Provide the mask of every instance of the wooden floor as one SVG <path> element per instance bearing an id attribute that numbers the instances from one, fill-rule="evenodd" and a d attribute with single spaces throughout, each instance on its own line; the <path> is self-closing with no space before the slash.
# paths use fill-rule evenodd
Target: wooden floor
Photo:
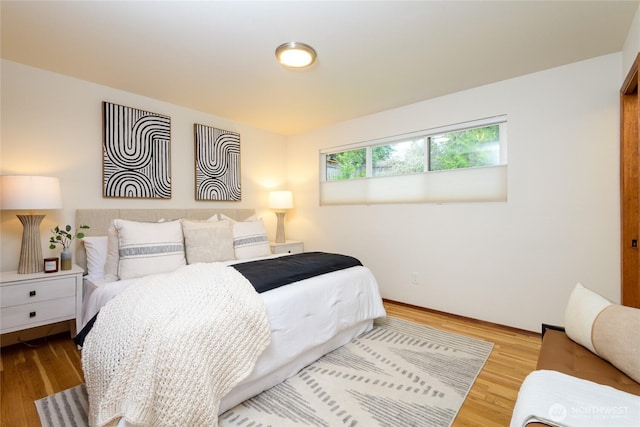
<path id="1" fill-rule="evenodd" d="M 424 324 L 449 332 L 493 342 L 494 346 L 491 354 L 473 386 L 452 426 L 471 426 L 475 427 L 508 426 L 520 386 L 526 376 L 535 369 L 541 342 L 540 334 L 515 330 L 459 317 L 385 301 L 385 307 L 389 316 L 401 318 L 417 323 Z"/>
<path id="2" fill-rule="evenodd" d="M 485 366 L 478 377 L 455 421 L 453 426 L 508 426 L 519 387 L 526 375 L 535 369 L 541 339 L 537 334 L 518 331 L 396 303 L 384 301 L 388 315 L 431 326 L 451 332 L 493 342 L 494 348 Z M 39 426 L 39 420 L 33 401 L 81 383 L 83 379 L 79 352 L 68 335 L 58 335 L 40 341 L 39 345 L 32 347 L 20 344 L 2 348 L 0 372 L 1 402 L 2 412 L 0 425 L 8 427 Z"/>

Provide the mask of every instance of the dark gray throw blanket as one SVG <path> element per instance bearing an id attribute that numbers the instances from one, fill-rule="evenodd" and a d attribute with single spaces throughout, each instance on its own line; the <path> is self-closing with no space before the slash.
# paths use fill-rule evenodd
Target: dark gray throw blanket
<path id="1" fill-rule="evenodd" d="M 244 276 L 253 286 L 258 293 L 264 292 L 299 281 L 331 272 L 362 265 L 358 259 L 345 255 L 321 252 L 308 252 L 297 254 L 230 265 Z M 83 346 L 85 338 L 91 329 L 99 313 L 98 312 L 73 339 L 78 346 Z"/>
<path id="2" fill-rule="evenodd" d="M 298 254 L 231 265 L 235 269 L 248 279 L 259 294 L 288 284 L 331 272 L 362 265 L 360 261 L 354 257 L 338 254 L 319 252 L 308 252 Z"/>

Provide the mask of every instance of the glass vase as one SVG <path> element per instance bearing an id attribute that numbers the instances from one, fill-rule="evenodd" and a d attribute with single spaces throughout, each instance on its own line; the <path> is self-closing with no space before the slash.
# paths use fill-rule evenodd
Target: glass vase
<path id="1" fill-rule="evenodd" d="M 71 252 L 69 248 L 64 248 L 61 254 L 60 255 L 60 260 L 61 270 L 71 270 L 72 266 L 72 256 Z"/>

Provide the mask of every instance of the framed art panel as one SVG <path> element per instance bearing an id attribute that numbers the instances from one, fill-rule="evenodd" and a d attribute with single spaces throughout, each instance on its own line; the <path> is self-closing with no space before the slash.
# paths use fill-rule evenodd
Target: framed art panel
<path id="1" fill-rule="evenodd" d="M 107 198 L 126 198 L 171 199 L 171 175 L 170 152 L 171 126 L 170 117 L 129 107 L 103 102 L 103 124 L 104 128 L 103 149 L 103 196 Z"/>
<path id="2" fill-rule="evenodd" d="M 241 201 L 240 163 L 240 134 L 202 125 L 194 124 L 195 140 L 195 199 L 201 201 Z"/>

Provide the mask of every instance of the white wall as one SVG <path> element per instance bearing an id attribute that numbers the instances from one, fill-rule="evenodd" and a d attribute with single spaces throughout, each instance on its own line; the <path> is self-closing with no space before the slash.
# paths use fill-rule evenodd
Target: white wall
<path id="1" fill-rule="evenodd" d="M 618 93 L 622 74 L 622 53 L 618 53 L 438 98 L 327 127 L 288 139 L 189 109 L 6 61 L 1 62 L 0 174 L 47 174 L 61 178 L 64 210 L 49 212 L 41 228 L 44 249 L 51 226 L 73 222 L 75 208 L 253 207 L 266 212 L 267 189 L 290 187 L 294 192 L 296 209 L 287 214 L 287 238 L 304 240 L 306 249 L 334 251 L 356 255 L 375 272 L 385 298 L 535 331 L 541 322 L 562 324 L 565 301 L 578 280 L 613 301 L 619 301 L 619 122 Z M 508 114 L 509 160 L 509 199 L 507 203 L 386 205 L 318 207 L 318 149 L 496 115 Z M 101 177 L 101 104 L 104 100 L 169 115 L 172 120 L 172 201 L 103 199 Z M 193 122 L 229 129 L 241 133 L 243 202 L 237 203 L 195 203 L 193 195 Z M 1 270 L 16 269 L 22 228 L 13 212 L 1 212 Z M 273 215 L 265 214 L 268 232 L 274 232 Z M 410 284 L 410 273 L 417 272 L 419 285 Z"/>
<path id="2" fill-rule="evenodd" d="M 636 11 L 635 15 L 627 35 L 622 51 L 622 79 L 626 78 L 628 72 L 636 58 L 640 50 L 640 6 Z"/>
<path id="3" fill-rule="evenodd" d="M 289 138 L 287 150 L 289 181 L 296 200 L 296 214 L 289 217 L 288 235 L 304 238 L 306 250 L 337 251 L 355 255 L 375 272 L 384 298 L 530 330 L 539 330 L 541 322 L 564 324 L 563 315 L 568 295 L 576 283 L 580 282 L 614 301 L 619 301 L 620 274 L 619 235 L 619 107 L 618 93 L 621 81 L 621 53 L 616 53 L 360 118 Z M 319 149 L 441 126 L 501 114 L 508 114 L 508 203 L 424 204 L 320 207 L 318 201 Z M 411 272 L 417 273 L 419 285 L 410 284 Z"/>
<path id="4" fill-rule="evenodd" d="M 44 256 L 56 256 L 59 251 L 48 251 L 49 230 L 57 224 L 74 224 L 75 208 L 256 208 L 259 212 L 266 209 L 268 189 L 284 187 L 286 141 L 284 137 L 182 107 L 15 63 L 10 61 L 1 60 L 0 145 L 0 175 L 10 174 L 55 176 L 60 177 L 64 210 L 47 212 L 41 227 Z M 172 200 L 103 199 L 102 194 L 102 101 L 107 101 L 171 116 L 172 133 L 171 152 Z M 194 197 L 194 147 L 193 126 L 195 122 L 240 133 L 241 145 L 242 202 L 195 202 Z M 22 227 L 14 212 L 2 211 L 1 216 L 1 271 L 16 270 L 18 261 Z M 275 218 L 273 214 L 264 215 L 268 231 L 275 233 Z"/>

